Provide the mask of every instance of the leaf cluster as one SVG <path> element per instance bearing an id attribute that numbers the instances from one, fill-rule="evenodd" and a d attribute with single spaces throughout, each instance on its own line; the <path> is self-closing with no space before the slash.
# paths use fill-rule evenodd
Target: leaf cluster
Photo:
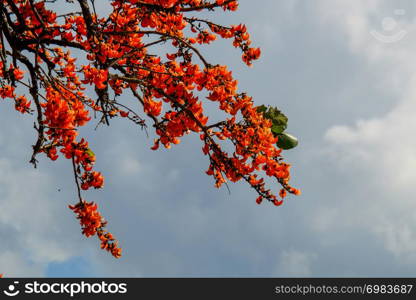
<path id="1" fill-rule="evenodd" d="M 263 114 L 264 117 L 272 121 L 272 125 L 271 130 L 274 135 L 278 137 L 278 140 L 276 144 L 279 148 L 286 150 L 292 149 L 298 145 L 298 139 L 292 135 L 285 132 L 287 128 L 288 120 L 287 116 L 282 113 L 278 108 L 269 106 L 262 105 L 257 107 L 257 111 Z"/>

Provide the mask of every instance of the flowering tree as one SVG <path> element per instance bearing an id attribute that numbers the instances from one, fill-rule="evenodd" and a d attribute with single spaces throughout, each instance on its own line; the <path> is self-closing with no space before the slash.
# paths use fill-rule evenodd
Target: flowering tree
<path id="1" fill-rule="evenodd" d="M 244 180 L 258 193 L 257 203 L 267 200 L 280 206 L 287 192 L 299 195 L 299 191 L 288 184 L 290 164 L 283 162 L 280 151 L 294 147 L 298 141 L 284 132 L 287 126 L 287 119 L 277 108 L 254 105 L 251 96 L 237 91 L 237 82 L 227 67 L 209 62 L 200 51 L 202 45 L 211 43 L 218 38 L 231 39 L 233 46 L 241 50 L 243 62 L 250 66 L 260 55 L 260 49 L 251 47 L 250 37 L 245 25 L 223 26 L 199 17 L 201 11 L 211 12 L 217 9 L 236 11 L 238 0 L 111 0 L 111 13 L 105 17 L 97 14 L 94 0 L 65 0 L 72 9 L 70 13 L 60 14 L 56 11 L 56 0 L 0 0 L 1 39 L 0 44 L 0 98 L 13 100 L 17 112 L 35 116 L 37 138 L 33 146 L 30 162 L 36 167 L 38 154 L 42 153 L 54 161 L 61 155 L 71 160 L 78 197 L 77 203 L 70 207 L 79 219 L 83 234 L 88 237 L 98 235 L 102 247 L 117 258 L 121 256 L 121 250 L 115 238 L 105 229 L 106 223 L 98 211 L 96 203 L 88 202 L 82 198 L 82 190 L 103 188 L 104 176 L 93 169 L 96 158 L 85 138 L 80 138 L 77 129 L 90 121 L 93 114 L 99 124 L 109 125 L 112 118 L 121 117 L 132 121 L 142 128 L 153 126 L 157 137 L 151 149 L 156 151 L 161 144 L 167 148 L 179 143 L 182 136 L 192 133 L 198 134 L 202 143 L 202 151 L 209 161 L 207 174 L 213 177 L 217 188 L 228 181 Z M 225 119 L 219 122 L 209 122 L 209 116 L 205 114 L 203 104 L 207 101 L 216 102 Z M 280 185 L 279 198 L 267 187 L 261 174 L 274 178 Z M 163 45 L 166 53 L 158 55 L 154 47 Z"/>

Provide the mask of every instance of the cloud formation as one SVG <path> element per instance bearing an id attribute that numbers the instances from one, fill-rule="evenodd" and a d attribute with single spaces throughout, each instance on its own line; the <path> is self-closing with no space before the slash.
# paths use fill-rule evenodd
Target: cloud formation
<path id="1" fill-rule="evenodd" d="M 110 128 L 88 128 L 80 134 L 93 135 L 90 144 L 97 156 L 97 168 L 107 176 L 105 190 L 86 193 L 86 199 L 98 202 L 112 232 L 120 239 L 124 252 L 123 258 L 115 260 L 99 249 L 95 240 L 81 237 L 76 219 L 66 205 L 74 201 L 75 195 L 70 169 L 65 159 L 52 164 L 43 159 L 39 170 L 33 170 L 24 160 L 28 157 L 33 136 L 31 120 L 26 120 L 26 132 L 13 111 L 1 110 L 1 125 L 9 129 L 0 133 L 0 188 L 0 219 L 2 243 L 0 270 L 10 276 L 42 275 L 48 272 L 65 276 L 67 269 L 58 267 L 82 255 L 82 261 L 88 261 L 91 275 L 106 276 L 406 276 L 414 274 L 416 263 L 416 219 L 414 199 L 416 174 L 416 143 L 414 139 L 416 102 L 414 53 L 415 5 L 410 1 L 355 0 L 285 1 L 264 1 L 264 5 L 242 0 L 239 13 L 220 17 L 225 22 L 244 22 L 254 30 L 253 41 L 262 47 L 263 57 L 252 69 L 245 69 L 229 43 L 219 43 L 208 52 L 211 60 L 229 64 L 242 89 L 253 95 L 256 102 L 277 105 L 289 116 L 289 130 L 300 138 L 300 147 L 283 154 L 293 165 L 293 183 L 304 191 L 302 196 L 289 198 L 281 208 L 254 204 L 255 193 L 242 184 L 230 185 L 231 195 L 224 189 L 216 190 L 211 180 L 203 173 L 209 162 L 202 156 L 198 137 L 184 139 L 183 143 L 169 150 L 149 151 L 153 141 L 132 124 L 115 121 Z M 370 32 L 375 29 L 384 34 L 393 34 L 401 29 L 407 30 L 407 36 L 396 43 L 386 44 L 375 39 Z M 385 17 L 397 18 L 397 31 L 386 33 L 381 23 Z M 394 15 L 397 8 L 405 9 L 406 15 Z"/>
<path id="2" fill-rule="evenodd" d="M 375 26 L 370 21 L 371 14 L 384 11 L 386 1 L 370 1 L 363 3 L 356 10 L 346 9 L 341 5 L 336 7 L 345 14 L 347 20 L 353 19 L 357 22 L 341 24 L 335 13 L 329 21 L 342 27 L 349 39 L 350 50 L 357 55 L 363 56 L 374 69 L 385 69 L 381 79 L 384 89 L 394 90 L 397 100 L 391 110 L 380 116 L 356 120 L 353 125 L 335 125 L 328 129 L 325 137 L 330 144 L 330 155 L 341 170 L 350 176 L 354 176 L 354 180 L 370 193 L 371 198 L 361 197 L 356 194 L 349 195 L 350 204 L 361 208 L 355 219 L 360 227 L 371 231 L 381 238 L 387 250 L 393 253 L 399 261 L 415 263 L 416 216 L 414 212 L 416 205 L 412 196 L 415 191 L 416 171 L 416 142 L 412 137 L 416 129 L 414 114 L 416 107 L 416 95 L 415 82 L 416 76 L 414 54 L 416 46 L 414 42 L 415 26 L 414 17 L 397 22 L 409 35 L 394 44 L 387 44 L 368 35 Z M 404 12 L 412 13 L 408 6 L 402 8 Z M 344 2 L 345 6 L 351 5 Z"/>

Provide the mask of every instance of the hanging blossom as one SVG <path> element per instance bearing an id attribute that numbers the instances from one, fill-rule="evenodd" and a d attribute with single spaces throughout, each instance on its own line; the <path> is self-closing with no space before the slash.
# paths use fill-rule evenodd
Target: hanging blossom
<path id="1" fill-rule="evenodd" d="M 106 250 L 110 252 L 113 256 L 117 258 L 121 257 L 121 248 L 118 247 L 118 242 L 114 238 L 112 234 L 108 232 L 104 229 L 107 223 L 100 214 L 97 209 L 98 205 L 93 202 L 85 202 L 83 201 L 73 206 L 69 205 L 69 208 L 76 214 L 82 228 L 82 233 L 87 237 L 93 236 L 97 234 L 101 242 L 101 248 Z"/>

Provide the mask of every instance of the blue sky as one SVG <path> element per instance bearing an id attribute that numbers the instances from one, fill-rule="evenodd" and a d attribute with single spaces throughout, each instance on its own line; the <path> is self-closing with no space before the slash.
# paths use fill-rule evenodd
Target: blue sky
<path id="1" fill-rule="evenodd" d="M 170 150 L 151 151 L 152 140 L 132 124 L 117 119 L 111 126 L 93 131 L 94 124 L 84 130 L 97 157 L 96 168 L 106 175 L 105 189 L 86 193 L 86 199 L 98 202 L 111 230 L 120 240 L 124 255 L 118 261 L 99 249 L 97 240 L 81 236 L 78 222 L 66 205 L 77 201 L 69 161 L 61 159 L 53 163 L 44 158 L 36 171 L 28 162 L 35 137 L 32 119 L 16 113 L 10 103 L 2 103 L 0 111 L 0 227 L 0 271 L 9 276 L 334 276 L 413 276 L 416 265 L 416 215 L 415 211 L 416 141 L 412 138 L 416 129 L 416 91 L 415 87 L 416 11 L 414 1 L 361 0 L 264 0 L 260 2 L 241 0 L 239 10 L 232 14 L 215 13 L 209 18 L 231 24 L 246 23 L 251 33 L 253 42 L 262 48 L 262 58 L 249 69 L 239 60 L 240 54 L 226 40 L 201 50 L 213 61 L 229 65 L 239 82 L 240 90 L 248 92 L 258 104 L 268 104 L 280 107 L 289 116 L 289 131 L 301 139 L 298 147 L 282 154 L 292 165 L 292 184 L 302 189 L 302 196 L 289 197 L 282 207 L 265 204 L 258 206 L 255 202 L 255 193 L 244 184 L 231 184 L 231 195 L 226 188 L 215 189 L 212 179 L 204 174 L 209 163 L 201 152 L 198 136 L 191 136 Z"/>

